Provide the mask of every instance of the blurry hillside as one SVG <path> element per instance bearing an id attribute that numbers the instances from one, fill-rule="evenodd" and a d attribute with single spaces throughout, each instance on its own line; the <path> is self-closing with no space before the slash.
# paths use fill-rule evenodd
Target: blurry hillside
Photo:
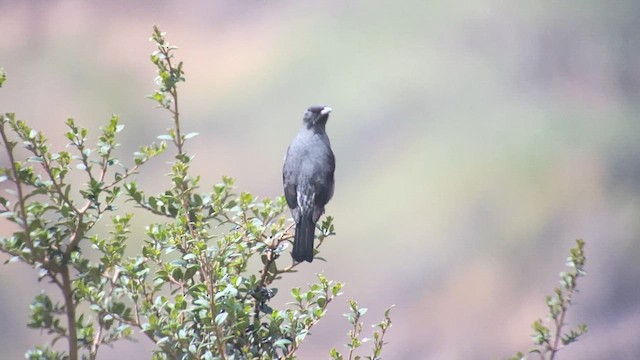
<path id="1" fill-rule="evenodd" d="M 335 109 L 327 128 L 337 157 L 336 193 L 326 212 L 336 218 L 337 237 L 322 247 L 327 263 L 315 262 L 287 280 L 292 287 L 306 284 L 318 271 L 347 283 L 343 298 L 337 301 L 303 348 L 303 359 L 325 359 L 330 348 L 346 342 L 347 323 L 342 316 L 351 297 L 370 309 L 365 320 L 378 321 L 385 307 L 396 303 L 385 359 L 501 359 L 529 347 L 530 322 L 545 315 L 544 296 L 552 291 L 574 238 L 585 238 L 588 271 L 569 321 L 589 323 L 590 333 L 559 356 L 563 359 L 640 359 L 640 1 L 600 2 L 571 0 L 558 3 L 478 1 L 463 6 L 444 1 L 378 1 L 204 1 L 178 5 L 168 2 L 57 2 L 0 0 L 0 64 L 10 76 L 0 92 L 0 112 L 14 112 L 64 147 L 63 124 L 67 116 L 95 131 L 116 112 L 126 125 L 120 152 L 123 159 L 168 127 L 168 120 L 145 96 L 153 90 L 155 71 L 148 58 L 153 46 L 147 40 L 155 23 L 181 48 L 177 56 L 185 62 L 186 78 L 181 94 L 185 132 L 199 131 L 187 150 L 195 156 L 194 172 L 203 175 L 202 185 L 217 183 L 222 174 L 236 177 L 238 187 L 263 198 L 281 195 L 281 160 L 308 104 L 323 103 Z M 24 265 L 7 265 L 0 267 L 0 348 L 7 359 L 17 359 L 42 336 L 25 326 L 28 303 L 42 287 Z M 119 344 L 102 358 L 147 358 L 152 345 L 142 338 L 139 344 Z M 141 174 L 139 182 L 155 190 L 162 188 L 167 164 L 157 159 Z M 2 233 L 11 231 L 1 222 Z"/>

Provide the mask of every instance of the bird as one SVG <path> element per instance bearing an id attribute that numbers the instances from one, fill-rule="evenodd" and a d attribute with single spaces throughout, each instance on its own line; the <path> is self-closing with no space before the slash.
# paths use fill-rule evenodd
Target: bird
<path id="1" fill-rule="evenodd" d="M 335 157 L 331 148 L 330 141 L 325 129 L 327 121 L 332 110 L 329 106 L 315 105 L 308 108 L 304 113 L 302 126 L 288 148 L 285 156 L 283 168 L 283 184 L 286 201 L 296 225 L 292 254 L 293 259 L 298 262 L 307 261 L 312 263 L 314 256 L 314 237 L 316 224 L 323 213 L 326 205 L 333 196 L 334 190 Z"/>

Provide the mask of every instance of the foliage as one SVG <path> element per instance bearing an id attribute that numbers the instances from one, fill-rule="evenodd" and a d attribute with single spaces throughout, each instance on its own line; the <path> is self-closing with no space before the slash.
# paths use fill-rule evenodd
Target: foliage
<path id="1" fill-rule="evenodd" d="M 548 321 L 546 322 L 540 319 L 535 321 L 532 325 L 534 332 L 532 336 L 535 347 L 528 352 L 531 354 L 537 354 L 540 359 L 547 359 L 551 360 L 555 359 L 556 355 L 563 347 L 568 345 L 577 341 L 580 336 L 587 332 L 588 329 L 586 324 L 580 324 L 575 328 L 567 330 L 565 329 L 567 325 L 566 318 L 569 306 L 573 304 L 573 297 L 578 292 L 577 287 L 577 282 L 578 278 L 585 276 L 584 266 L 586 259 L 584 252 L 584 240 L 578 239 L 575 247 L 570 250 L 570 255 L 567 259 L 567 265 L 570 269 L 569 271 L 560 273 L 560 282 L 561 286 L 555 289 L 553 295 L 547 296 L 545 302 L 548 309 Z M 513 360 L 524 360 L 528 358 L 524 353 L 518 353 L 510 359 Z"/>
<path id="2" fill-rule="evenodd" d="M 359 308 L 358 303 L 352 299 L 349 303 L 350 307 L 350 312 L 343 314 L 353 327 L 348 334 L 350 342 L 346 346 L 349 350 L 347 357 L 350 360 L 359 360 L 362 356 L 355 355 L 355 351 L 365 342 L 370 341 L 368 338 L 360 339 L 362 331 L 363 325 L 361 318 L 368 310 L 365 308 Z M 390 308 L 385 311 L 383 321 L 372 326 L 377 329 L 373 333 L 373 352 L 371 356 L 367 356 L 366 359 L 371 360 L 376 360 L 381 359 L 381 353 L 384 342 L 384 337 L 387 330 L 391 327 Z M 344 360 L 345 357 L 334 348 L 330 352 L 331 359 L 336 360 Z"/>
<path id="3" fill-rule="evenodd" d="M 151 39 L 158 49 L 150 56 L 158 71 L 157 81 L 159 88 L 149 97 L 172 116 L 173 123 L 167 134 L 159 136 L 161 142 L 140 147 L 129 166 L 115 157 L 116 137 L 124 128 L 115 114 L 102 129 L 95 147 L 87 143 L 88 130 L 67 119 L 69 151 L 53 151 L 44 135 L 10 113 L 0 116 L 0 134 L 10 166 L 0 170 L 0 180 L 13 184 L 12 198 L 0 197 L 0 213 L 18 228 L 13 234 L 0 239 L 0 251 L 10 255 L 10 262 L 23 262 L 37 270 L 38 279 L 53 283 L 61 295 L 43 292 L 31 302 L 28 325 L 51 336 L 52 342 L 26 352 L 27 359 L 96 359 L 100 347 L 132 337 L 136 329 L 156 343 L 153 359 L 292 359 L 311 329 L 325 314 L 329 305 L 341 292 L 343 284 L 318 275 L 315 284 L 290 290 L 292 301 L 283 309 L 272 308 L 269 303 L 279 292 L 274 285 L 283 275 L 297 271 L 298 263 L 286 261 L 282 256 L 292 238 L 284 198 L 260 200 L 246 192 L 234 193 L 234 180 L 228 177 L 200 193 L 200 178 L 190 173 L 191 156 L 185 151 L 184 144 L 197 133 L 182 134 L 177 85 L 185 81 L 182 62 L 174 60 L 175 47 L 166 42 L 163 34 L 155 27 Z M 148 161 L 167 150 L 166 140 L 177 150 L 170 169 L 170 188 L 156 195 L 148 195 L 133 178 Z M 123 200 L 132 201 L 141 211 L 157 215 L 157 221 L 146 225 L 146 238 L 139 255 L 126 257 L 125 250 L 130 237 L 133 214 L 119 210 Z M 380 358 L 384 334 L 391 324 L 387 311 L 374 336 L 374 359 Z M 332 217 L 327 217 L 320 226 L 319 240 L 334 236 Z M 348 318 L 356 328 L 361 328 L 359 308 L 352 302 L 352 312 L 359 315 Z M 351 333 L 350 354 L 359 344 L 359 330 Z M 26 160 L 18 160 L 20 143 L 29 154 Z M 99 232 L 97 225 L 109 221 L 109 234 Z M 71 180 L 80 173 L 86 182 L 79 186 Z M 59 339 L 67 339 L 67 350 L 55 345 Z"/>
<path id="4" fill-rule="evenodd" d="M 3 84 L 6 80 L 6 75 L 3 68 L 0 68 L 0 86 L 1 88 Z"/>

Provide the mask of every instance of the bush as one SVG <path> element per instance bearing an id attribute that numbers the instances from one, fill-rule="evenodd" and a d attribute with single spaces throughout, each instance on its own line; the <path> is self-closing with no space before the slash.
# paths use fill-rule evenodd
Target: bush
<path id="1" fill-rule="evenodd" d="M 163 34 L 155 27 L 151 39 L 157 47 L 151 58 L 158 70 L 158 89 L 149 97 L 172 116 L 173 124 L 168 133 L 158 137 L 162 142 L 140 147 L 129 166 L 113 156 L 117 134 L 125 128 L 114 115 L 102 129 L 95 148 L 87 143 L 88 131 L 71 119 L 66 121 L 70 151 L 53 151 L 44 135 L 9 113 L 0 117 L 0 133 L 10 166 L 0 171 L 0 180 L 13 183 L 13 199 L 0 197 L 0 210 L 4 217 L 19 227 L 11 236 L 0 238 L 0 251 L 10 255 L 10 262 L 24 262 L 37 270 L 38 279 L 52 282 L 59 291 L 60 302 L 54 294 L 42 292 L 31 303 L 28 325 L 51 335 L 51 342 L 27 352 L 27 359 L 96 359 L 101 346 L 132 337 L 137 329 L 157 345 L 152 359 L 292 359 L 311 329 L 325 314 L 329 305 L 341 292 L 343 284 L 318 275 L 317 281 L 306 288 L 295 288 L 290 291 L 292 301 L 283 309 L 272 308 L 269 303 L 279 292 L 275 285 L 284 275 L 296 271 L 299 264 L 288 261 L 282 257 L 292 238 L 284 197 L 259 200 L 248 192 L 235 193 L 233 179 L 229 177 L 199 193 L 200 178 L 190 173 L 191 156 L 185 151 L 184 144 L 197 133 L 182 134 L 177 85 L 184 81 L 183 64 L 174 59 L 174 47 L 167 43 Z M 170 146 L 176 152 L 170 171 L 171 187 L 157 195 L 147 195 L 134 179 L 144 165 Z M 125 256 L 133 214 L 118 209 L 123 199 L 134 202 L 141 211 L 157 215 L 158 221 L 146 225 L 146 239 L 139 256 Z M 366 311 L 352 301 L 347 316 L 354 328 L 349 335 L 349 360 L 361 344 L 362 316 Z M 384 336 L 391 323 L 388 310 L 375 332 L 371 359 L 380 359 Z M 327 216 L 321 224 L 318 245 L 335 234 L 332 218 Z M 70 182 L 71 173 L 83 173 L 87 182 L 79 186 Z M 110 220 L 110 231 L 106 235 L 96 231 L 96 225 Z M 18 161 L 18 143 L 30 153 L 27 159 Z M 53 345 L 60 339 L 67 339 L 67 351 Z M 344 357 L 334 348 L 329 355 L 336 360 Z M 5 79 L 4 73 L 0 78 L 0 87 Z"/>

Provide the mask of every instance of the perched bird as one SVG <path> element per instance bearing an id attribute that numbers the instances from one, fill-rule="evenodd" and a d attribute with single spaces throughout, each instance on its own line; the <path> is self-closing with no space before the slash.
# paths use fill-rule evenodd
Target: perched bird
<path id="1" fill-rule="evenodd" d="M 304 114 L 303 123 L 297 135 L 288 148 L 283 167 L 283 181 L 285 197 L 296 225 L 295 236 L 292 255 L 293 259 L 298 262 L 305 261 L 312 262 L 314 255 L 314 235 L 316 223 L 324 212 L 324 207 L 333 196 L 334 188 L 334 180 L 335 160 L 325 128 L 331 108 L 324 106 L 310 106 Z"/>

